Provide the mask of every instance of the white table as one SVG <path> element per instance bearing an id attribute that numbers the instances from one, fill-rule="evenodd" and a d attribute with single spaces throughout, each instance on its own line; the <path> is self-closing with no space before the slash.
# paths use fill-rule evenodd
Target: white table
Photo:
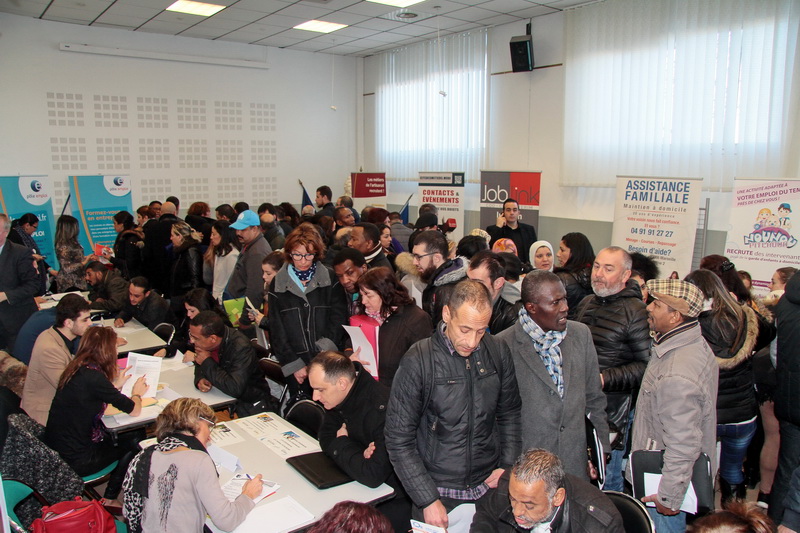
<path id="1" fill-rule="evenodd" d="M 118 354 L 163 347 L 167 345 L 165 341 L 142 324 L 137 319 L 132 319 L 124 324 L 123 328 L 118 328 L 114 327 L 114 318 L 109 318 L 97 321 L 92 324 L 100 324 L 107 327 L 112 327 L 120 337 L 123 337 L 128 343 L 117 347 Z"/>
<path id="2" fill-rule="evenodd" d="M 61 299 L 68 294 L 77 294 L 81 296 L 85 299 L 88 297 L 89 291 L 73 291 L 75 292 L 63 293 L 54 293 L 49 296 L 45 297 L 45 302 L 37 304 L 40 310 L 48 309 L 56 306 Z"/>
<path id="3" fill-rule="evenodd" d="M 164 360 L 160 377 L 160 382 L 182 397 L 198 398 L 211 407 L 216 409 L 231 405 L 237 400 L 214 387 L 208 392 L 202 392 L 194 387 L 194 365 L 186 365 L 180 362 L 180 356 L 176 355 L 177 361 L 173 358 Z M 120 424 L 115 417 L 119 415 L 103 416 L 103 423 L 115 439 L 118 432 L 143 427 L 153 422 L 162 409 L 157 406 L 151 406 L 143 409 L 143 413 L 137 417 L 131 417 L 125 416 L 126 422 Z M 159 390 L 156 397 L 161 397 L 163 393 Z"/>
<path id="4" fill-rule="evenodd" d="M 281 487 L 276 493 L 259 502 L 242 525 L 233 532 L 238 533 L 247 533 L 251 531 L 272 532 L 270 518 L 258 510 L 289 495 L 315 517 L 291 528 L 277 530 L 283 532 L 297 531 L 319 520 L 323 514 L 339 502 L 349 500 L 365 503 L 379 502 L 389 498 L 394 494 L 393 488 L 385 484 L 373 489 L 354 481 L 335 487 L 323 490 L 318 489 L 307 480 L 285 461 L 286 457 L 321 450 L 316 440 L 272 412 L 225 422 L 243 441 L 222 446 L 222 448 L 238 457 L 244 472 L 251 475 L 262 474 L 263 478 L 278 483 Z M 271 417 L 277 426 L 283 426 L 297 434 L 298 439 L 292 439 L 291 444 L 296 445 L 295 450 L 278 453 L 243 429 L 241 424 L 264 415 Z M 220 465 L 218 469 L 220 482 L 222 486 L 233 477 L 234 473 Z M 206 524 L 215 532 L 221 532 L 209 519 Z"/>

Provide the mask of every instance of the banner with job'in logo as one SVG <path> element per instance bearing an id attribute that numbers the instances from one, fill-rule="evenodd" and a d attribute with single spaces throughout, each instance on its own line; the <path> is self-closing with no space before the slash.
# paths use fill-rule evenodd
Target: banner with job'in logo
<path id="1" fill-rule="evenodd" d="M 131 190 L 132 182 L 130 176 L 121 176 L 117 175 L 107 176 L 98 175 L 94 176 L 69 176 L 72 212 L 73 216 L 78 219 L 80 230 L 79 241 L 87 254 L 94 253 L 97 245 L 112 248 L 117 236 L 112 217 L 117 213 L 124 210 L 133 215 Z"/>
<path id="2" fill-rule="evenodd" d="M 37 245 L 37 253 L 44 256 L 48 264 L 55 269 L 59 268 L 54 251 L 54 245 L 55 223 L 53 215 L 52 196 L 53 191 L 51 178 L 47 176 L 5 176 L 0 178 L 0 211 L 10 217 L 12 221 L 27 213 L 33 213 L 40 220 L 37 229 L 31 236 Z"/>

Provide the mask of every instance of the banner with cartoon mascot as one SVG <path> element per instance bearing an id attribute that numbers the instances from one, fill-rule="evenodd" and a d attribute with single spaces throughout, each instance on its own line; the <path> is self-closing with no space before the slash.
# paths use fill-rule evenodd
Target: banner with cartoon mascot
<path id="1" fill-rule="evenodd" d="M 69 181 L 71 196 L 72 215 L 78 219 L 80 228 L 79 241 L 87 254 L 95 253 L 98 246 L 113 247 L 117 234 L 115 230 L 112 217 L 120 211 L 126 210 L 135 216 L 132 207 L 131 187 L 132 183 L 130 176 L 111 175 L 109 176 L 98 175 L 94 176 L 70 176 Z"/>
<path id="2" fill-rule="evenodd" d="M 0 178 L 0 212 L 9 216 L 12 221 L 27 213 L 33 213 L 39 220 L 38 228 L 31 235 L 38 247 L 37 253 L 44 256 L 47 263 L 55 269 L 59 268 L 54 251 L 54 243 L 55 223 L 53 215 L 52 197 L 53 193 L 52 180 L 47 176 L 5 176 Z"/>
<path id="3" fill-rule="evenodd" d="M 800 261 L 800 246 L 798 246 L 798 234 L 800 234 L 800 218 L 793 223 L 793 214 L 800 206 L 800 180 L 788 179 L 748 179 L 736 179 L 731 210 L 731 224 L 727 236 L 725 255 L 740 270 L 748 271 L 752 277 L 752 290 L 757 295 L 764 296 L 771 290 L 769 286 L 773 273 L 779 268 L 790 266 L 796 267 Z"/>

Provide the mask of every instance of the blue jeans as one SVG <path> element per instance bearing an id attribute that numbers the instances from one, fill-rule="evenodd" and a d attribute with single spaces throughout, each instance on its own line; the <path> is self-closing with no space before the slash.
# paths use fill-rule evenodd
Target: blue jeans
<path id="1" fill-rule="evenodd" d="M 624 468 L 623 464 L 625 455 L 627 451 L 628 436 L 631 428 L 635 412 L 631 409 L 629 415 L 627 426 L 625 430 L 625 446 L 621 449 L 612 449 L 610 461 L 606 466 L 606 475 L 603 487 L 603 490 L 612 490 L 620 492 L 624 492 Z"/>
<path id="2" fill-rule="evenodd" d="M 743 463 L 750 443 L 756 431 L 757 424 L 755 420 L 746 424 L 717 424 L 717 437 L 721 443 L 719 472 L 721 477 L 730 484 L 740 484 L 744 482 Z"/>
<path id="3" fill-rule="evenodd" d="M 680 511 L 677 515 L 671 516 L 659 514 L 655 508 L 647 507 L 647 510 L 651 517 L 654 523 L 656 533 L 685 533 L 686 529 L 686 513 Z"/>

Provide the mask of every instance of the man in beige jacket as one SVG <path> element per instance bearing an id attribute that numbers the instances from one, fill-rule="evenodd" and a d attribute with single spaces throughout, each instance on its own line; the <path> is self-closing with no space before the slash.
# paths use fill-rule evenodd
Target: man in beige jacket
<path id="1" fill-rule="evenodd" d="M 83 335 L 91 323 L 89 303 L 78 294 L 68 294 L 61 299 L 56 307 L 56 320 L 54 326 L 46 330 L 39 335 L 34 345 L 23 391 L 21 406 L 29 416 L 42 425 L 46 425 L 51 404 L 61 375 L 68 364 L 73 358 L 72 349 L 74 340 Z"/>

